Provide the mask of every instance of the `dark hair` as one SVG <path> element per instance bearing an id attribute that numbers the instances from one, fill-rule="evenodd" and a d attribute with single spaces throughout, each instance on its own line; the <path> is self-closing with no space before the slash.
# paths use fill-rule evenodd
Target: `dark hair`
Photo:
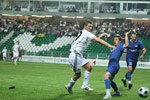
<path id="1" fill-rule="evenodd" d="M 83 25 L 83 26 L 87 26 L 88 24 L 92 24 L 92 22 L 90 21 L 85 21 Z"/>
<path id="2" fill-rule="evenodd" d="M 122 37 L 118 34 L 116 34 L 115 33 L 114 38 L 117 37 L 119 38 L 119 41 L 122 41 Z"/>
<path id="3" fill-rule="evenodd" d="M 131 36 L 132 34 L 137 36 L 137 33 L 133 31 L 131 31 Z"/>

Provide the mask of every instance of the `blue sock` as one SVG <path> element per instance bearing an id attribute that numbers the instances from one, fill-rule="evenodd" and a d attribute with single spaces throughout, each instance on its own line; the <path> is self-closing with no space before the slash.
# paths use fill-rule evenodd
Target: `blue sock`
<path id="1" fill-rule="evenodd" d="M 112 81 L 111 83 L 112 89 L 113 87 L 114 91 L 118 91 L 118 88 L 115 82 Z"/>
<path id="2" fill-rule="evenodd" d="M 106 89 L 110 89 L 111 83 L 110 79 L 106 79 L 105 81 L 105 85 Z"/>
<path id="3" fill-rule="evenodd" d="M 128 81 L 131 81 L 131 72 L 127 72 L 127 77 Z"/>

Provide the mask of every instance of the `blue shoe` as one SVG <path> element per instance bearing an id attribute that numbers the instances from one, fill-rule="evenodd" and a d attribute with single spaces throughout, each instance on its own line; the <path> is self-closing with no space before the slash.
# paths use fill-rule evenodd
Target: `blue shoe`
<path id="1" fill-rule="evenodd" d="M 128 87 L 127 86 L 126 80 L 122 79 L 122 80 L 124 87 Z"/>

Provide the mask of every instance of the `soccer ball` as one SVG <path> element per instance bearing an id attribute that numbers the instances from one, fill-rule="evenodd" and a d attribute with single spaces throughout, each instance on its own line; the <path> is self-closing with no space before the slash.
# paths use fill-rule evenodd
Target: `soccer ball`
<path id="1" fill-rule="evenodd" d="M 149 95 L 149 89 L 146 87 L 142 87 L 138 89 L 138 93 L 140 97 L 145 98 Z"/>

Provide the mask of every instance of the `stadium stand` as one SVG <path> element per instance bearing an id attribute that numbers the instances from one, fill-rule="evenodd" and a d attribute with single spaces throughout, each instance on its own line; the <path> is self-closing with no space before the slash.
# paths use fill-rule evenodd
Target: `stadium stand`
<path id="1" fill-rule="evenodd" d="M 30 34 L 24 33 L 25 34 L 21 34 L 16 37 L 16 36 L 11 37 L 9 40 L 0 46 L 0 48 L 3 48 L 5 45 L 10 52 L 11 52 L 12 46 L 13 46 L 15 41 L 19 40 L 23 40 L 21 41 L 21 45 L 25 53 L 25 54 L 30 55 L 40 55 L 51 56 L 60 57 L 58 56 L 67 57 L 69 54 L 69 48 L 70 50 L 72 39 L 73 41 L 75 37 L 73 36 L 60 36 L 62 37 L 54 36 L 49 36 L 48 40 L 44 39 L 37 39 L 35 40 L 36 37 Z M 110 54 L 110 49 L 103 45 L 93 42 L 91 43 L 90 43 L 84 53 L 84 56 L 90 58 L 99 58 L 104 59 L 108 58 L 109 52 Z M 138 38 L 145 44 L 146 49 L 149 49 L 150 47 L 147 41 L 150 41 L 150 39 L 146 40 L 142 38 Z M 110 39 L 108 39 L 108 42 L 112 44 L 112 40 Z M 146 56 L 148 60 L 149 55 L 150 56 L 148 53 Z M 52 40 L 56 39 L 55 40 L 55 41 Z M 52 41 L 47 41 L 50 40 Z M 34 42 L 33 40 L 34 38 Z M 30 41 L 31 39 L 31 43 Z"/>
<path id="2" fill-rule="evenodd" d="M 0 40 L 4 38 L 7 34 L 4 34 L 2 31 L 0 34 Z"/>
<path id="3" fill-rule="evenodd" d="M 19 22 L 21 21 L 12 22 L 11 25 L 7 23 L 6 27 L 8 26 L 12 26 L 11 30 L 12 29 L 15 31 L 12 37 L 7 40 L 6 42 L 1 45 L 0 46 L 1 51 L 6 45 L 7 48 L 9 53 L 13 52 L 12 51 L 12 47 L 17 40 L 19 40 L 24 53 L 24 54 L 28 55 L 49 56 L 60 57 L 60 56 L 64 57 L 68 57 L 69 53 L 69 49 L 71 48 L 71 43 L 74 41 L 75 37 L 80 30 L 79 24 L 83 23 L 77 20 L 75 21 L 71 21 L 65 20 L 61 18 L 59 22 L 52 24 L 50 24 L 54 22 L 47 23 L 46 21 L 37 20 L 33 21 L 33 19 L 32 19 L 25 21 Z M 110 34 L 110 37 L 104 38 L 105 40 L 111 44 L 113 44 L 112 36 L 115 34 L 119 34 L 123 36 L 126 30 L 127 32 L 130 28 L 131 29 L 137 32 L 139 36 L 139 40 L 141 40 L 145 46 L 148 51 L 150 47 L 147 41 L 150 41 L 149 36 L 150 38 L 150 32 L 149 28 L 150 24 L 148 23 L 139 23 L 133 22 L 126 20 L 119 20 L 115 19 L 117 20 L 105 20 L 97 21 L 93 20 L 93 33 L 97 36 L 104 32 Z M 88 58 L 94 58 L 107 59 L 110 52 L 110 49 L 102 45 L 97 43 L 91 42 L 86 49 L 84 53 L 84 56 Z M 149 53 L 147 53 L 145 58 L 149 60 L 150 55 Z M 5 36 L 4 32 L 1 32 L 1 40 Z M 58 18 L 53 18 L 54 21 Z M 36 21 L 37 24 L 32 24 Z"/>

